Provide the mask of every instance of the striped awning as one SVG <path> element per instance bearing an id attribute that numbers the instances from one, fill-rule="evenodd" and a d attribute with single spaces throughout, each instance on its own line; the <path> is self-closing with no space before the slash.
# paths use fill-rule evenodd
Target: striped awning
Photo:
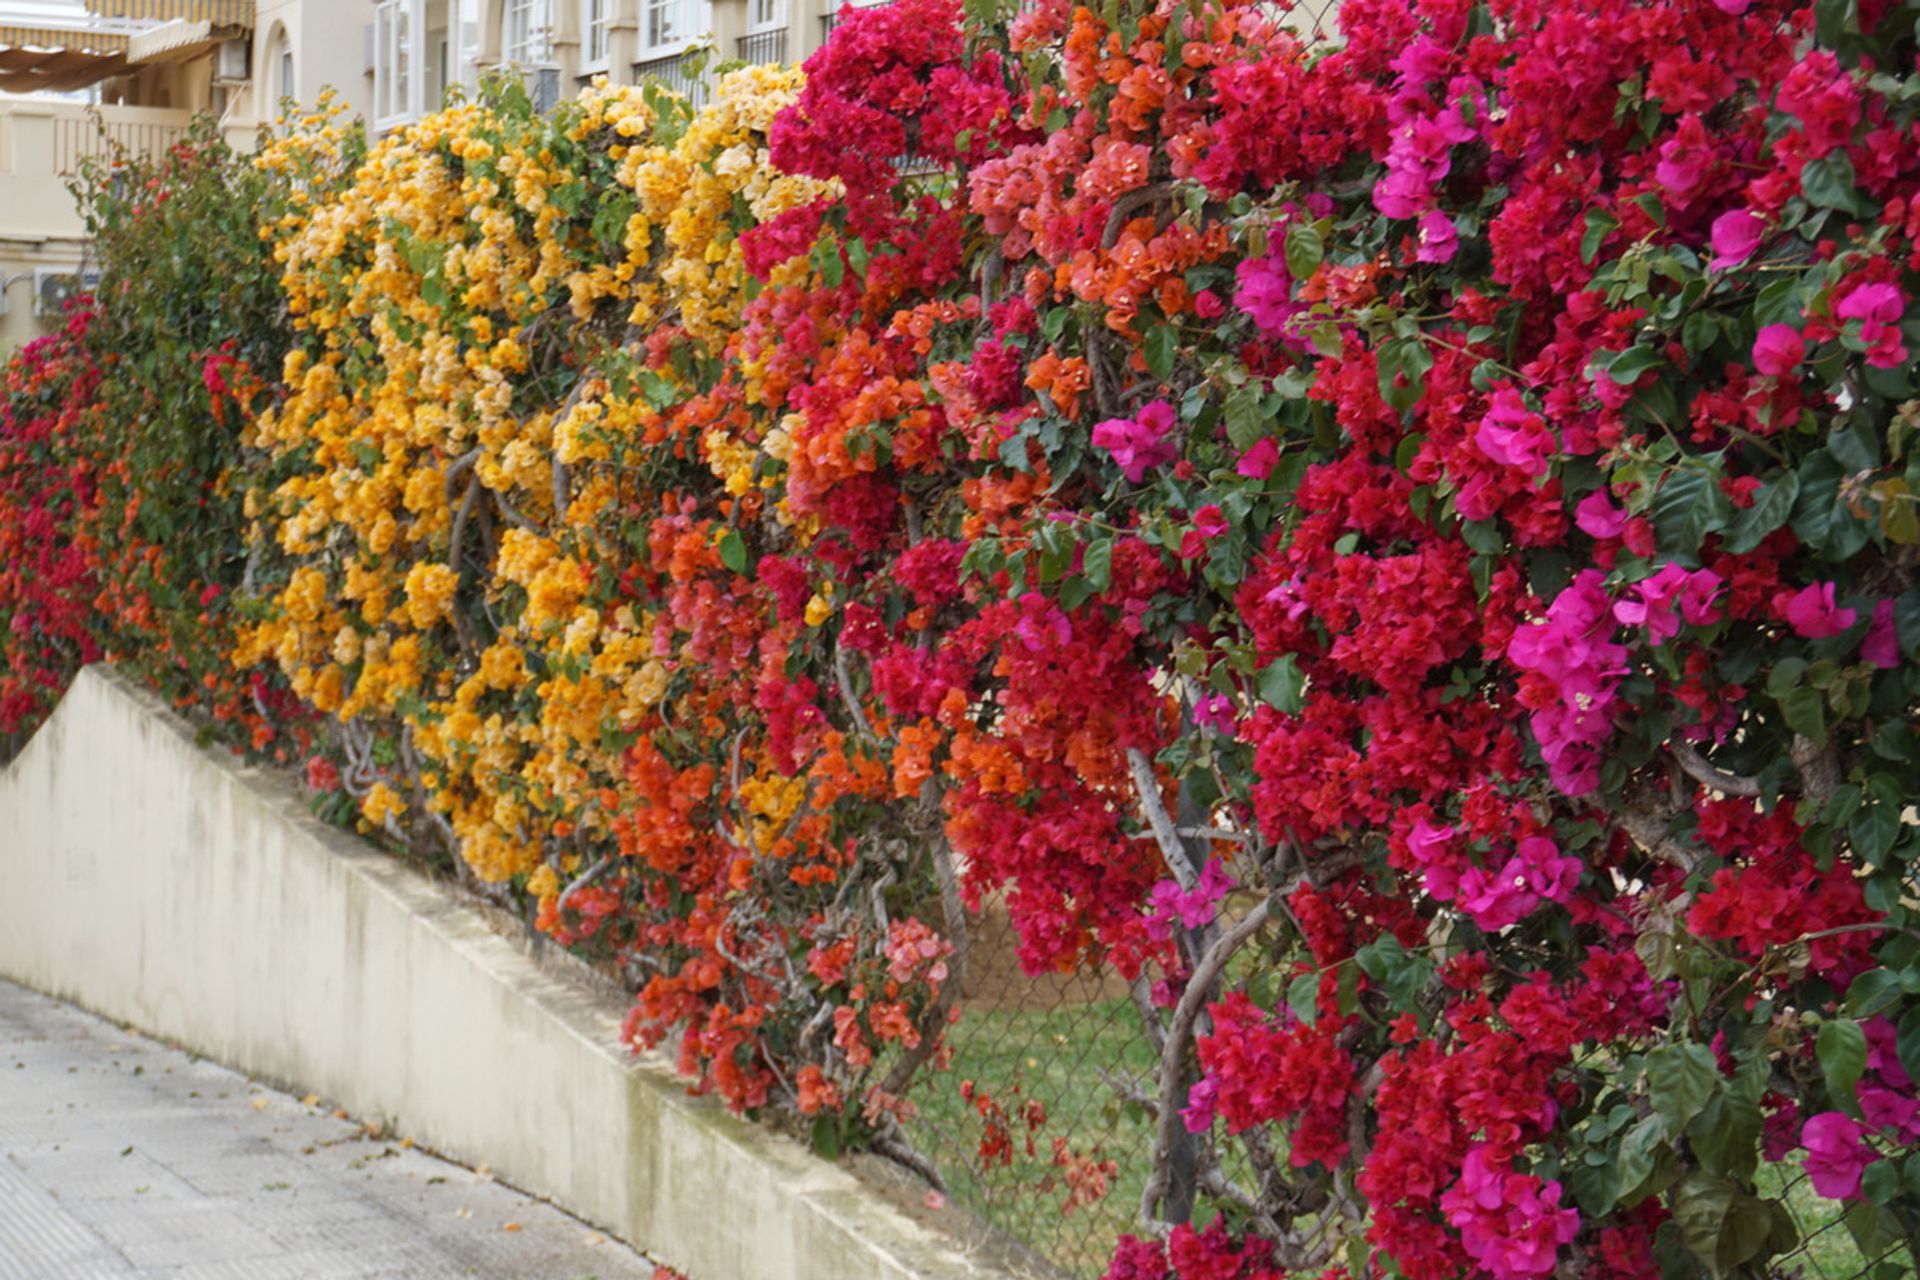
<path id="1" fill-rule="evenodd" d="M 73 28 L 0 25 L 0 47 L 9 50 L 56 50 L 98 54 L 125 53 L 130 37 L 124 32 L 111 32 Z"/>
<path id="2" fill-rule="evenodd" d="M 0 26 L 0 92 L 22 94 L 79 89 L 127 71 L 129 65 L 125 51 L 126 37 L 122 35 Z"/>
<path id="3" fill-rule="evenodd" d="M 205 21 L 217 26 L 238 26 L 251 29 L 255 22 L 255 0 L 85 0 L 88 11 L 102 18 L 135 21 L 165 22 L 180 21 Z"/>

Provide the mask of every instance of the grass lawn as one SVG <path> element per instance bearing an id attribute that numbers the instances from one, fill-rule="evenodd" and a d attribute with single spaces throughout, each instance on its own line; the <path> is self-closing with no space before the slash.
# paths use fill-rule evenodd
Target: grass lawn
<path id="1" fill-rule="evenodd" d="M 1097 1276 L 1104 1270 L 1119 1234 L 1138 1229 L 1138 1205 L 1153 1135 L 1150 1120 L 1136 1109 L 1123 1107 L 1100 1073 L 1147 1076 L 1154 1060 L 1130 1001 L 1121 999 L 1045 1011 L 968 1009 L 950 1033 L 953 1055 L 951 1071 L 924 1075 L 912 1095 L 921 1112 L 910 1128 L 916 1144 L 945 1170 L 954 1198 L 1071 1274 Z M 1107 1196 L 1090 1205 L 1063 1213 L 1069 1192 L 1052 1160 L 1054 1138 L 1064 1138 L 1075 1155 L 1095 1154 L 1118 1165 Z M 1011 1164 L 984 1165 L 978 1153 L 984 1125 L 973 1104 L 960 1097 L 960 1085 L 969 1079 L 1001 1104 L 1012 1119 L 1015 1153 Z M 1032 1133 L 1038 1155 L 1026 1157 L 1021 1110 L 1027 1100 L 1037 1100 L 1046 1108 L 1047 1122 Z"/>
<path id="2" fill-rule="evenodd" d="M 1146 1078 L 1154 1063 L 1130 1000 L 1116 999 L 1042 1011 L 969 1008 L 951 1032 L 952 1064 L 949 1072 L 924 1074 L 912 1092 L 920 1114 L 910 1127 L 915 1144 L 943 1169 L 955 1200 L 1030 1248 L 1067 1275 L 1094 1277 L 1103 1273 L 1119 1235 L 1138 1230 L 1138 1207 L 1153 1135 L 1149 1117 L 1121 1103 L 1105 1077 Z M 1805 1280 L 1909 1280 L 1917 1274 L 1911 1253 L 1904 1248 L 1874 1259 L 1864 1257 L 1840 1217 L 1842 1205 L 1819 1196 L 1795 1165 L 1762 1170 L 1760 1191 L 1782 1197 L 1807 1240 L 1799 1252 L 1773 1263 L 1775 1274 Z M 1066 1212 L 1069 1192 L 1051 1158 L 1055 1138 L 1064 1138 L 1072 1152 L 1112 1160 L 1117 1167 L 1105 1198 Z M 963 1080 L 988 1093 L 1008 1112 L 1016 1148 L 1009 1164 L 983 1162 L 978 1150 L 984 1129 L 975 1105 L 960 1097 Z M 1045 1106 L 1047 1121 L 1032 1133 L 1037 1155 L 1026 1156 L 1021 1109 L 1030 1098 Z"/>

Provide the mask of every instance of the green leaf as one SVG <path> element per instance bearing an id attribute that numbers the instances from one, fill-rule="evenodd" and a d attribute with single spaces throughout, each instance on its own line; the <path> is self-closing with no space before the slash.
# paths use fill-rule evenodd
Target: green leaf
<path id="1" fill-rule="evenodd" d="M 1589 209 L 1585 216 L 1585 227 L 1580 246 L 1581 261 L 1590 266 L 1595 260 L 1607 236 L 1619 226 L 1618 219 L 1603 209 Z"/>
<path id="2" fill-rule="evenodd" d="M 1756 495 L 1753 505 L 1735 515 L 1725 540 L 1726 549 L 1733 554 L 1744 555 L 1756 549 L 1766 536 L 1786 522 L 1799 494 L 1799 478 L 1796 473 L 1786 472 L 1775 482 L 1763 485 Z"/>
<path id="3" fill-rule="evenodd" d="M 1320 234 L 1313 224 L 1301 218 L 1295 218 L 1288 227 L 1284 241 L 1284 256 L 1289 271 L 1295 280 L 1306 280 L 1314 274 L 1324 259 L 1324 247 Z"/>
<path id="4" fill-rule="evenodd" d="M 1650 348 L 1637 346 L 1623 351 L 1605 366 L 1608 376 L 1619 385 L 1631 385 L 1645 372 L 1664 363 L 1664 354 Z"/>
<path id="5" fill-rule="evenodd" d="M 1320 978 L 1319 973 L 1308 973 L 1295 978 L 1289 985 L 1287 995 L 1288 1006 L 1303 1023 L 1311 1027 L 1317 1019 Z"/>
<path id="6" fill-rule="evenodd" d="M 1738 1192 L 1733 1183 L 1698 1170 L 1683 1181 L 1673 1195 L 1673 1216 L 1683 1242 L 1689 1251 L 1706 1264 L 1714 1275 L 1722 1274 L 1716 1262 L 1723 1229 L 1726 1225 Z"/>
<path id="7" fill-rule="evenodd" d="M 728 569 L 737 574 L 744 574 L 746 570 L 747 556 L 745 544 L 736 530 L 728 529 L 719 540 L 719 551 L 723 563 Z"/>
<path id="8" fill-rule="evenodd" d="M 1712 1100 L 1688 1130 L 1690 1146 L 1704 1168 L 1715 1173 L 1743 1180 L 1752 1177 L 1758 1163 L 1758 1149 L 1763 1123 L 1758 1105 L 1752 1100 L 1731 1091 L 1724 1091 Z"/>
<path id="9" fill-rule="evenodd" d="M 848 242 L 846 247 L 848 263 L 857 275 L 864 279 L 871 261 L 871 253 L 862 238 L 855 237 Z"/>
<path id="10" fill-rule="evenodd" d="M 1104 593 L 1110 586 L 1113 540 L 1107 538 L 1087 544 L 1082 563 L 1082 573 L 1095 593 Z"/>
<path id="11" fill-rule="evenodd" d="M 811 1133 L 811 1144 L 817 1155 L 829 1160 L 836 1160 L 840 1152 L 841 1146 L 837 1115 L 822 1114 L 815 1119 Z"/>
<path id="12" fill-rule="evenodd" d="M 1234 389 L 1226 398 L 1221 411 L 1229 441 L 1235 448 L 1243 451 L 1252 448 L 1264 434 L 1260 410 L 1261 395 L 1257 386 L 1251 384 Z"/>
<path id="13" fill-rule="evenodd" d="M 1898 975 L 1884 968 L 1877 968 L 1861 974 L 1849 984 L 1844 1008 L 1853 1017 L 1869 1017 L 1899 1000 L 1902 990 Z"/>
<path id="14" fill-rule="evenodd" d="M 1654 497 L 1650 513 L 1660 548 L 1671 555 L 1690 556 L 1698 552 L 1707 534 L 1725 528 L 1732 506 L 1720 488 L 1716 476 L 1704 470 L 1684 469 L 1669 473 Z"/>
<path id="15" fill-rule="evenodd" d="M 1816 1036 L 1815 1055 L 1825 1077 L 1830 1095 L 1837 1102 L 1851 1106 L 1855 1104 L 1855 1087 L 1866 1066 L 1867 1046 L 1863 1030 L 1858 1023 L 1849 1018 L 1837 1018 L 1823 1023 Z"/>
<path id="16" fill-rule="evenodd" d="M 1898 806 L 1878 803 L 1865 806 L 1853 816 L 1848 828 L 1849 840 L 1857 857 L 1867 865 L 1875 868 L 1883 866 L 1901 831 L 1900 811 Z"/>
<path id="17" fill-rule="evenodd" d="M 1421 954 L 1407 952 L 1392 933 L 1383 933 L 1381 937 L 1359 949 L 1354 955 L 1360 970 L 1376 983 L 1387 996 L 1390 1006 L 1397 1011 L 1412 1011 L 1433 970 L 1432 962 Z"/>
<path id="18" fill-rule="evenodd" d="M 1809 202 L 1817 207 L 1856 213 L 1860 212 L 1854 168 L 1843 148 L 1804 165 L 1801 172 L 1802 189 Z"/>
<path id="19" fill-rule="evenodd" d="M 1173 325 L 1161 324 L 1149 330 L 1144 341 L 1144 354 L 1148 370 L 1156 379 L 1164 383 L 1171 377 L 1177 352 L 1178 335 Z"/>
<path id="20" fill-rule="evenodd" d="M 1408 411 L 1418 402 L 1425 389 L 1425 379 L 1434 362 L 1432 354 L 1423 340 L 1416 338 L 1393 338 L 1381 343 L 1377 353 L 1377 370 L 1380 394 L 1388 406 L 1401 413 Z"/>
<path id="21" fill-rule="evenodd" d="M 1304 706 L 1305 676 L 1299 669 L 1294 654 L 1285 654 L 1263 669 L 1258 679 L 1257 692 L 1261 699 L 1286 714 L 1298 715 Z"/>
<path id="22" fill-rule="evenodd" d="M 1818 689 L 1804 685 L 1795 688 L 1779 699 L 1782 714 L 1789 728 L 1817 743 L 1826 741 L 1825 698 Z"/>
<path id="23" fill-rule="evenodd" d="M 1708 1046 L 1695 1043 L 1661 1045 L 1646 1055 L 1646 1070 L 1652 1106 L 1671 1133 L 1680 1133 L 1701 1112 L 1719 1089 L 1721 1078 L 1713 1052 Z"/>
<path id="24" fill-rule="evenodd" d="M 1640 1120 L 1621 1140 L 1616 1160 L 1619 1194 L 1629 1196 L 1640 1188 L 1654 1172 L 1657 1153 L 1666 1139 L 1665 1123 L 1659 1116 L 1649 1116 Z"/>

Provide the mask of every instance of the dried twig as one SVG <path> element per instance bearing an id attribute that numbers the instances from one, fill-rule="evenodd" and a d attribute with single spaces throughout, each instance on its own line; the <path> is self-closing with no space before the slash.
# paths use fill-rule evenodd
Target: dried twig
<path id="1" fill-rule="evenodd" d="M 870 738 L 874 736 L 870 723 L 854 691 L 844 647 L 836 643 L 834 647 L 834 668 L 839 694 L 857 733 L 862 737 Z"/>

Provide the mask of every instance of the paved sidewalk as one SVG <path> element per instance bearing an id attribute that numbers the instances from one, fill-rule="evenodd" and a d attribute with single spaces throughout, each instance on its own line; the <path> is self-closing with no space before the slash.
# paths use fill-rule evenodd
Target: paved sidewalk
<path id="1" fill-rule="evenodd" d="M 392 1139 L 378 1139 L 317 1101 L 309 1104 L 5 981 L 0 981 L 0 1280 L 368 1280 L 389 1277 L 417 1280 L 651 1280 L 653 1264 L 551 1206 Z"/>

